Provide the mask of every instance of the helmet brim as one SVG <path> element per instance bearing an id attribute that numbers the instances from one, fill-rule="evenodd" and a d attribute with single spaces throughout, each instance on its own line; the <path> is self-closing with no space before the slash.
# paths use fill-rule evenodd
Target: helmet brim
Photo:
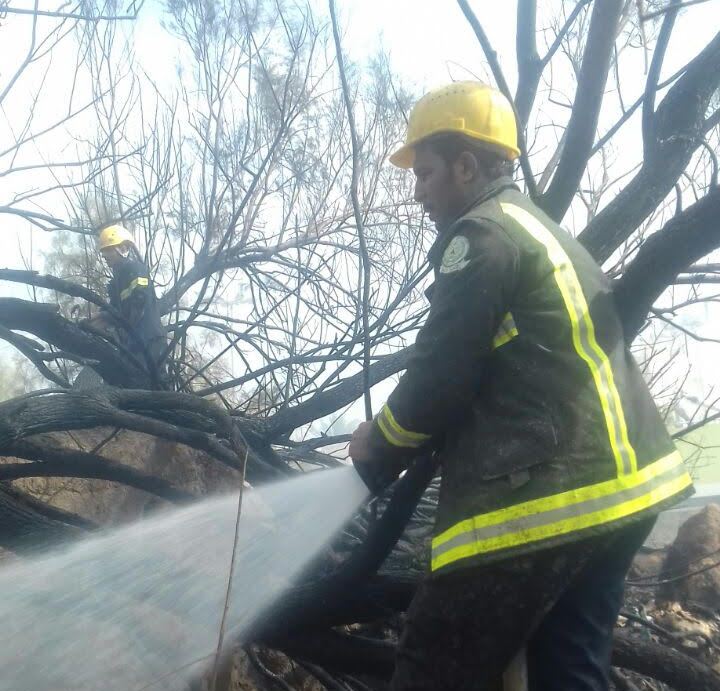
<path id="1" fill-rule="evenodd" d="M 115 240 L 99 245 L 98 249 L 101 251 L 110 249 L 118 247 L 128 241 L 122 240 Z"/>
<path id="2" fill-rule="evenodd" d="M 391 154 L 389 158 L 390 163 L 396 167 L 402 169 L 408 169 L 413 168 L 415 156 L 414 146 L 410 144 L 406 144 L 401 147 Z"/>
<path id="3" fill-rule="evenodd" d="M 438 134 L 449 133 L 454 133 L 475 141 L 486 144 L 488 149 L 491 149 L 503 158 L 509 161 L 513 161 L 519 157 L 521 152 L 519 148 L 510 146 L 502 142 L 478 133 L 462 131 L 450 129 L 434 131 L 426 136 L 413 142 L 407 143 L 390 155 L 389 159 L 390 163 L 399 168 L 404 169 L 409 169 L 413 167 L 415 159 L 415 147 L 420 143 L 429 139 Z"/>

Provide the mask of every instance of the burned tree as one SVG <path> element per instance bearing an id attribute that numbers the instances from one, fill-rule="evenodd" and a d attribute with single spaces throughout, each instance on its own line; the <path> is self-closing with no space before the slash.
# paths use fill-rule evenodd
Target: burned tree
<path id="1" fill-rule="evenodd" d="M 430 244 L 426 221 L 411 204 L 409 180 L 382 163 L 402 134 L 412 95 L 401 88 L 383 56 L 371 61 L 367 78 L 342 55 L 341 27 L 305 8 L 280 3 L 172 1 L 166 6 L 166 28 L 183 61 L 176 85 L 159 84 L 135 61 L 115 19 L 99 7 L 84 13 L 31 14 L 27 18 L 31 48 L 0 93 L 1 104 L 33 65 L 70 43 L 77 55 L 77 87 L 87 98 L 64 113 L 42 126 L 5 131 L 0 146 L 0 179 L 17 180 L 15 191 L 0 187 L 0 213 L 57 236 L 62 248 L 38 273 L 38 261 L 0 271 L 0 279 L 29 288 L 22 297 L 0 297 L 0 336 L 27 359 L 51 387 L 3 403 L 0 453 L 12 459 L 0 468 L 7 519 L 0 535 L 4 545 L 15 549 L 30 536 L 42 544 L 91 528 L 86 517 L 69 515 L 18 490 L 18 479 L 58 477 L 122 483 L 166 502 L 184 502 L 193 494 L 147 469 L 127 466 L 91 445 L 63 444 L 57 434 L 96 427 L 132 430 L 190 447 L 237 471 L 247 451 L 247 479 L 252 485 L 340 462 L 322 451 L 348 440 L 336 418 L 377 384 L 403 371 L 424 312 L 425 251 Z M 720 246 L 720 199 L 716 156 L 720 123 L 720 33 L 672 75 L 662 69 L 676 26 L 695 7 L 615 0 L 563 2 L 556 17 L 523 0 L 517 10 L 517 75 L 506 76 L 478 10 L 463 0 L 458 5 L 486 55 L 488 76 L 513 99 L 525 142 L 518 176 L 528 193 L 554 218 L 567 223 L 613 279 L 628 341 L 671 326 L 682 307 L 712 297 L 706 287 L 717 281 L 717 266 L 704 259 Z M 284 598 L 254 637 L 311 663 L 339 667 L 335 672 L 387 675 L 393 657 L 389 644 L 337 632 L 336 626 L 374 620 L 407 607 L 418 571 L 377 572 L 431 475 L 422 463 L 399 486 L 377 524 L 360 516 L 356 533 L 343 544 L 347 561 L 335 572 L 318 574 Z M 161 382 L 120 344 L 82 321 L 107 302 L 92 239 L 103 224 L 120 221 L 132 229 L 152 271 L 167 326 L 169 378 Z M 76 127 L 76 158 L 22 162 L 18 152 L 65 126 Z M 638 93 L 623 93 L 622 72 L 640 52 L 648 58 L 647 73 Z M 641 143 L 637 160 L 611 162 L 613 146 L 631 129 Z M 90 368 L 106 383 L 87 392 L 72 388 L 79 369 Z M 280 617 L 292 621 L 292 631 L 315 632 L 299 638 L 273 628 Z M 425 529 L 431 517 L 432 490 L 419 507 Z M 45 187 L 27 181 L 27 173 L 38 170 L 49 180 Z M 620 642 L 618 664 L 632 666 L 629 649 Z M 666 371 L 648 355 L 648 375 Z M 683 394 L 672 381 L 673 401 Z M 388 563 L 403 563 L 396 551 Z M 556 86 L 556 74 L 570 74 Z"/>

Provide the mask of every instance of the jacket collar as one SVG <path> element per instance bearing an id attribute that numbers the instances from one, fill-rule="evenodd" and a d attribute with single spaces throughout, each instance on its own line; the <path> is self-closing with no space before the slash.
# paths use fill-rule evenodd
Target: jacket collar
<path id="1" fill-rule="evenodd" d="M 514 181 L 508 176 L 503 176 L 489 183 L 480 193 L 477 198 L 470 203 L 458 214 L 457 218 L 440 231 L 428 253 L 428 262 L 435 268 L 439 262 L 446 247 L 450 240 L 454 235 L 454 228 L 458 220 L 462 219 L 470 210 L 496 196 L 501 192 L 507 189 L 519 189 Z"/>

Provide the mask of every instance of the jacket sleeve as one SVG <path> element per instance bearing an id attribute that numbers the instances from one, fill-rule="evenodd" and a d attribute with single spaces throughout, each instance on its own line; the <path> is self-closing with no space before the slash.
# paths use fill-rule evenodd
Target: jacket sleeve
<path id="1" fill-rule="evenodd" d="M 517 282 L 519 250 L 501 227 L 489 221 L 482 224 L 466 221 L 452 231 L 453 235 L 445 250 L 433 291 L 431 308 L 426 321 L 418 334 L 414 351 L 405 373 L 374 421 L 371 436 L 373 453 L 379 460 L 409 458 L 420 448 L 437 444 L 443 433 L 457 421 L 478 394 L 484 361 L 490 352 L 517 333 L 506 319 Z"/>

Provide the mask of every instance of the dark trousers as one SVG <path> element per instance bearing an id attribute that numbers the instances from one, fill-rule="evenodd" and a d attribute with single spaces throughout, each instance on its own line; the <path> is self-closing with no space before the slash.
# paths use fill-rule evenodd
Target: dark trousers
<path id="1" fill-rule="evenodd" d="M 399 646 L 395 672 L 391 686 L 394 691 L 501 691 L 503 673 L 517 652 L 526 644 L 530 691 L 607 691 L 613 628 L 623 599 L 625 576 L 634 556 L 654 524 L 653 518 L 621 529 L 611 534 L 481 567 L 472 567 L 429 579 L 422 583 L 410 607 Z"/>

